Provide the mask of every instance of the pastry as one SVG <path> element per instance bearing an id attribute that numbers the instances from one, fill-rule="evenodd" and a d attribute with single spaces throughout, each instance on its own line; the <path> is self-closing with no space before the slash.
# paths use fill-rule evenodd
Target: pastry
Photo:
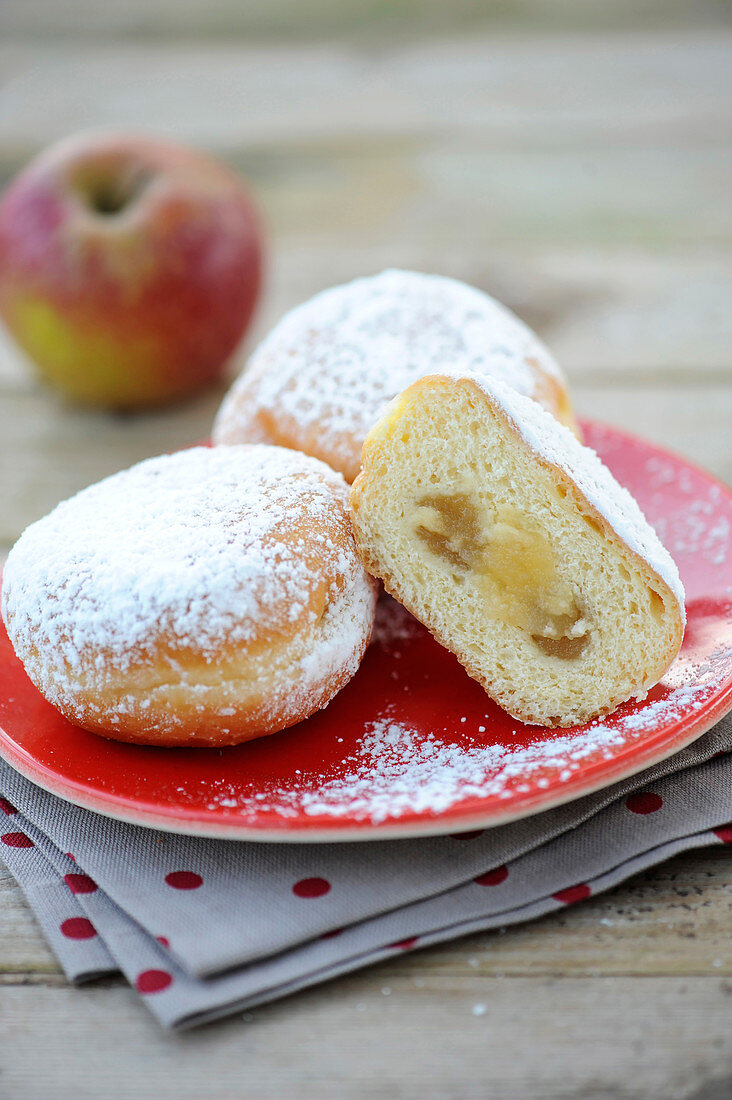
<path id="1" fill-rule="evenodd" d="M 522 722 L 568 727 L 607 713 L 632 696 L 639 699 L 661 678 L 680 648 L 685 624 L 684 594 L 677 568 L 628 492 L 619 486 L 601 461 L 541 407 L 497 381 L 476 375 L 447 372 L 420 379 L 399 396 L 366 438 L 362 469 L 351 491 L 355 536 L 368 569 L 451 651 L 494 700 Z"/>
<path id="2" fill-rule="evenodd" d="M 327 290 L 288 313 L 264 340 L 224 400 L 214 423 L 213 438 L 215 443 L 270 443 L 297 449 L 326 461 L 351 483 L 359 471 L 362 442 L 388 403 L 416 379 L 447 366 L 469 369 L 500 380 L 539 402 L 573 430 L 577 430 L 564 376 L 544 345 L 513 313 L 484 293 L 452 278 L 391 270 Z"/>
<path id="3" fill-rule="evenodd" d="M 26 530 L 11 551 L 3 575 L 2 612 L 14 649 L 39 691 L 72 722 L 113 739 L 159 745 L 216 746 L 233 744 L 290 726 L 326 705 L 356 671 L 372 630 L 375 587 L 356 554 L 348 510 L 348 490 L 342 478 L 319 461 L 293 451 L 263 445 L 192 449 L 151 459 L 85 489 Z"/>

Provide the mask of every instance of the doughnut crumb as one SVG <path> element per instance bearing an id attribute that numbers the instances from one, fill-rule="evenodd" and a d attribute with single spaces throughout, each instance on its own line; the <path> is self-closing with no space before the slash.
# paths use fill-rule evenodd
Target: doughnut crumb
<path id="1" fill-rule="evenodd" d="M 620 487 L 599 458 L 539 406 L 504 385 L 471 372 L 449 371 L 418 380 L 396 399 L 365 441 L 362 471 L 351 490 L 355 537 L 368 568 L 459 660 L 501 706 L 526 723 L 569 727 L 610 712 L 630 697 L 641 698 L 661 678 L 680 648 L 685 623 L 684 594 L 677 568 L 628 492 Z"/>

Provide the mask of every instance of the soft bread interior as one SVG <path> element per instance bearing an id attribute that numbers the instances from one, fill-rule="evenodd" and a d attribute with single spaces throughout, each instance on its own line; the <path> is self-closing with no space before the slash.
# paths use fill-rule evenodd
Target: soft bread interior
<path id="1" fill-rule="evenodd" d="M 363 469 L 352 490 L 355 534 L 368 568 L 452 651 L 495 700 L 522 721 L 568 727 L 609 711 L 631 696 L 641 696 L 661 677 L 678 650 L 683 634 L 683 616 L 676 596 L 651 566 L 624 542 L 566 474 L 537 456 L 506 416 L 471 381 L 432 377 L 410 386 L 368 437 L 363 454 Z"/>

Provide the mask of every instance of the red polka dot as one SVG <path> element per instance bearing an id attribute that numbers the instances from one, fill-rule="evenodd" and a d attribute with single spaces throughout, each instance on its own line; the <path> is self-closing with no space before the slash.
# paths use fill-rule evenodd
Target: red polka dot
<path id="1" fill-rule="evenodd" d="M 449 834 L 450 838 L 459 841 L 468 841 L 476 839 L 480 837 L 484 834 L 485 830 L 479 828 L 478 830 L 468 831 L 460 833 Z"/>
<path id="2" fill-rule="evenodd" d="M 9 847 L 20 848 L 30 848 L 34 847 L 34 843 L 27 835 L 22 832 L 10 832 L 0 836 L 0 840 Z"/>
<path id="3" fill-rule="evenodd" d="M 475 883 L 482 886 L 497 886 L 506 880 L 509 873 L 506 865 L 501 865 L 473 879 Z"/>
<path id="4" fill-rule="evenodd" d="M 626 800 L 625 804 L 628 810 L 639 815 L 647 815 L 658 811 L 663 805 L 663 799 L 658 795 L 652 792 L 638 792 L 630 795 Z"/>
<path id="5" fill-rule="evenodd" d="M 165 876 L 165 882 L 173 888 L 181 890 L 191 890 L 201 887 L 203 880 L 201 876 L 195 872 L 185 871 L 176 871 L 170 873 Z"/>
<path id="6" fill-rule="evenodd" d="M 150 994 L 162 991 L 169 987 L 172 984 L 173 978 L 167 971 L 155 969 L 152 969 L 141 972 L 138 976 L 135 983 L 137 991 L 143 994 Z"/>
<path id="7" fill-rule="evenodd" d="M 292 889 L 294 894 L 299 897 L 308 899 L 320 897 L 328 893 L 331 889 L 331 885 L 326 879 L 318 877 L 313 877 L 300 880 L 293 885 Z"/>
<path id="8" fill-rule="evenodd" d="M 732 844 L 732 823 L 729 823 L 713 830 L 716 836 L 726 844 Z"/>
<path id="9" fill-rule="evenodd" d="M 95 892 L 98 888 L 96 883 L 88 875 L 80 873 L 69 873 L 64 876 L 64 881 L 71 891 L 75 894 L 87 894 Z"/>
<path id="10" fill-rule="evenodd" d="M 591 888 L 586 884 L 579 884 L 561 890 L 551 895 L 557 900 L 568 905 L 578 902 L 587 898 L 591 895 Z"/>
<path id="11" fill-rule="evenodd" d="M 92 923 L 86 918 L 80 917 L 66 919 L 60 926 L 60 930 L 65 937 L 76 940 L 83 940 L 92 938 L 96 935 L 96 931 Z"/>
<path id="12" fill-rule="evenodd" d="M 76 858 L 75 857 L 71 852 L 67 852 L 66 855 L 72 862 L 76 862 Z"/>
<path id="13" fill-rule="evenodd" d="M 10 815 L 16 814 L 18 812 L 16 808 L 6 799 L 4 797 L 0 797 L 0 808 L 5 814 Z"/>
<path id="14" fill-rule="evenodd" d="M 388 945 L 390 948 L 403 950 L 405 951 L 411 949 L 418 941 L 419 937 L 415 936 Z"/>
<path id="15" fill-rule="evenodd" d="M 325 932 L 321 934 L 320 939 L 327 939 L 334 938 L 342 934 L 344 930 L 343 926 Z"/>
<path id="16" fill-rule="evenodd" d="M 168 949 L 170 947 L 170 943 L 167 937 L 163 936 L 157 937 L 157 942 L 161 944 L 164 948 Z"/>

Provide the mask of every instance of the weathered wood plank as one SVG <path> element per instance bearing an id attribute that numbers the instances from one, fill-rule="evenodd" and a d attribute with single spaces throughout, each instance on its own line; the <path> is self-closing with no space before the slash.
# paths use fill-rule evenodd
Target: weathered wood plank
<path id="1" fill-rule="evenodd" d="M 395 232 L 389 240 L 363 240 L 370 228 L 378 239 L 379 227 L 352 210 L 337 241 L 330 235 L 340 199 L 332 190 L 317 197 L 319 209 L 302 216 L 312 232 L 322 228 L 322 240 L 316 244 L 299 240 L 294 213 L 281 207 L 269 220 L 279 228 L 270 244 L 271 260 L 267 283 L 250 343 L 262 336 L 288 310 L 324 288 L 392 266 L 437 272 L 464 279 L 488 291 L 510 306 L 540 333 L 573 380 L 642 382 L 641 376 L 653 384 L 732 382 L 732 313 L 726 308 L 732 294 L 732 263 L 723 250 L 701 250 L 692 256 L 676 250 L 608 249 L 588 243 L 574 248 L 489 246 L 480 249 L 470 244 L 470 219 L 449 243 L 435 239 L 431 233 Z M 28 391 L 34 375 L 0 328 L 0 401 L 9 387 Z M 332 200 L 330 221 L 325 198 Z"/>
<path id="2" fill-rule="evenodd" d="M 32 976 L 41 982 L 51 975 L 61 975 L 61 969 L 49 948 L 18 885 L 0 862 L 0 981 Z"/>
<path id="3" fill-rule="evenodd" d="M 685 251 L 667 244 L 652 247 L 606 246 L 593 239 L 591 229 L 585 241 L 572 245 L 502 244 L 488 238 L 491 230 L 482 213 L 447 204 L 445 208 L 453 219 L 452 235 L 430 228 L 425 208 L 422 228 L 413 228 L 392 217 L 377 180 L 373 181 L 381 212 L 371 217 L 357 203 L 349 208 L 336 188 L 298 192 L 296 165 L 292 164 L 293 174 L 278 198 L 269 191 L 270 223 L 276 228 L 272 269 L 256 332 L 265 333 L 285 311 L 324 288 L 392 266 L 450 275 L 477 285 L 506 303 L 539 332 L 577 385 L 581 380 L 668 383 L 732 382 L 732 315 L 726 305 L 732 296 L 732 263 L 729 249 L 722 246 Z M 435 223 L 440 221 L 442 204 L 435 199 L 430 210 Z M 302 240 L 306 232 L 319 240 Z"/>
<path id="4" fill-rule="evenodd" d="M 220 151 L 281 150 L 286 143 L 312 149 L 314 171 L 320 149 L 339 145 L 347 155 L 376 139 L 413 140 L 429 153 L 434 145 L 465 159 L 446 162 L 463 187 L 476 179 L 490 198 L 493 179 L 513 167 L 500 156 L 518 149 L 536 155 L 535 164 L 564 162 L 569 179 L 592 180 L 598 190 L 605 157 L 624 150 L 649 169 L 648 183 L 664 183 L 656 195 L 656 208 L 668 209 L 694 170 L 695 151 L 728 148 L 729 99 L 726 95 L 732 32 L 722 29 L 704 33 L 601 35 L 451 35 L 432 41 L 382 42 L 367 49 L 339 43 L 256 45 L 230 43 L 202 46 L 100 44 L 93 50 L 72 43 L 0 42 L 0 148 L 6 164 L 81 126 L 138 126 L 193 140 Z M 546 184 L 538 173 L 510 179 L 518 193 Z M 706 193 L 711 176 L 709 171 L 695 174 L 696 197 Z M 627 217 L 647 195 L 634 192 L 623 207 Z M 573 156 L 581 147 L 599 157 L 595 162 Z M 554 203 L 572 202 L 574 195 L 561 195 L 558 178 Z M 663 161 L 673 164 L 674 172 L 662 178 Z M 662 157 L 653 171 L 656 152 Z"/>
<path id="5" fill-rule="evenodd" d="M 660 386 L 656 387 L 617 385 L 580 386 L 575 387 L 576 405 L 581 414 L 600 421 L 621 426 L 628 431 L 655 442 L 685 456 L 691 461 L 715 474 L 728 484 L 732 484 L 732 449 L 730 445 L 730 416 L 732 412 L 732 387 Z"/>
<path id="6" fill-rule="evenodd" d="M 730 377 L 732 325 L 727 304 L 732 286 L 728 184 L 732 111 L 727 93 L 732 51 L 732 34 L 512 37 L 490 35 L 361 49 L 341 45 L 168 47 L 103 46 L 98 49 L 0 42 L 0 178 L 7 177 L 45 143 L 84 126 L 137 127 L 203 145 L 225 155 L 250 178 L 273 236 L 272 276 L 261 323 L 270 324 L 290 306 L 328 285 L 390 265 L 440 271 L 472 280 L 505 300 L 539 328 L 569 372 L 643 371 L 656 380 L 698 373 Z"/>
<path id="7" fill-rule="evenodd" d="M 685 854 L 635 877 L 628 883 L 587 902 L 533 922 L 494 933 L 473 936 L 433 949 L 400 956 L 387 964 L 389 976 L 413 977 L 427 973 L 454 977 L 489 976 L 683 976 L 732 976 L 732 947 L 729 936 L 732 917 L 732 852 L 729 848 Z M 0 980 L 42 982 L 60 972 L 20 892 L 7 874 L 0 873 Z"/>
<path id="8" fill-rule="evenodd" d="M 427 965 L 430 973 L 463 974 L 477 973 L 496 976 L 558 975 L 563 977 L 715 975 L 719 977 L 732 976 L 732 948 L 729 932 L 732 922 L 732 849 L 685 854 L 640 875 L 610 893 L 531 923 L 507 929 L 504 934 L 472 936 L 442 953 L 437 951 Z M 421 966 L 418 956 L 403 956 L 403 966 Z"/>
<path id="9" fill-rule="evenodd" d="M 131 416 L 106 414 L 68 407 L 53 393 L 36 381 L 30 371 L 21 366 L 14 355 L 4 359 L 9 366 L 4 378 L 0 367 L 0 397 L 3 425 L 0 441 L 0 498 L 4 502 L 0 514 L 0 551 L 16 538 L 25 525 L 44 514 L 60 500 L 74 493 L 80 488 L 146 457 L 179 449 L 208 437 L 215 412 L 224 389 L 210 391 L 195 400 L 163 411 Z M 10 378 L 11 370 L 19 373 Z"/>
<path id="10" fill-rule="evenodd" d="M 0 989 L 0 1074 L 5 1094 L 43 1100 L 50 1096 L 136 1100 L 141 1096 L 209 1097 L 213 1100 L 296 1096 L 310 1098 L 444 1097 L 507 1100 L 638 1097 L 648 1100 L 725 1097 L 732 1066 L 728 1021 L 732 983 L 714 978 L 574 979 L 463 977 L 392 977 L 386 967 L 266 1007 L 221 1024 L 181 1036 L 162 1036 L 129 990 L 123 988 L 45 989 L 22 987 Z"/>

